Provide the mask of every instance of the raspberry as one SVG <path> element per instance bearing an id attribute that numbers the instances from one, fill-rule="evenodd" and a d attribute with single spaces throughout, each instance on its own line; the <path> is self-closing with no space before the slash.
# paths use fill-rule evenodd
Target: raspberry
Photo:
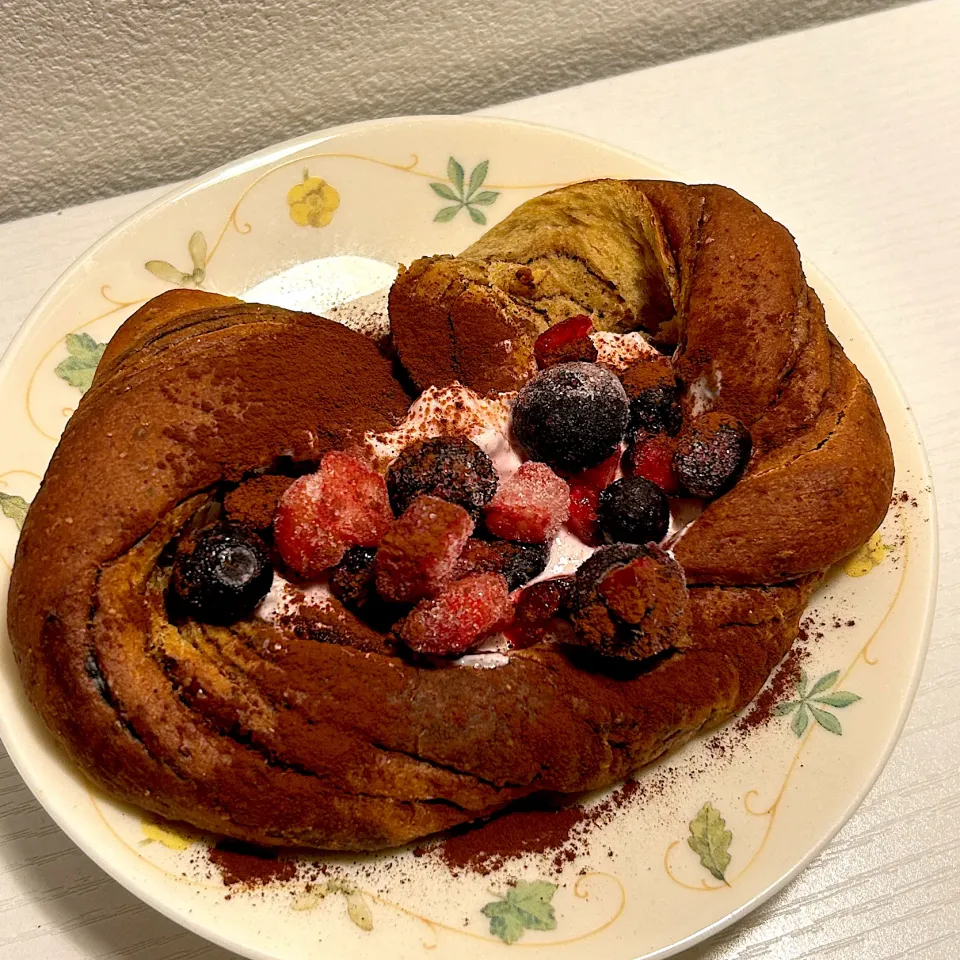
<path id="1" fill-rule="evenodd" d="M 571 483 L 570 490 L 570 507 L 568 524 L 573 533 L 587 545 L 598 546 L 603 542 L 599 532 L 598 509 L 600 490 L 591 485 Z"/>
<path id="2" fill-rule="evenodd" d="M 399 637 L 413 650 L 420 653 L 438 656 L 458 656 L 473 648 L 485 636 L 508 623 L 514 614 L 505 579 L 498 574 L 486 573 L 470 576 L 452 583 L 443 588 L 435 599 L 422 600 L 398 626 Z"/>
<path id="3" fill-rule="evenodd" d="M 665 433 L 650 437 L 640 431 L 629 449 L 627 456 L 627 468 L 630 475 L 642 477 L 654 483 L 669 496 L 676 496 L 681 491 L 681 484 L 673 468 L 673 458 L 677 443 Z"/>
<path id="4" fill-rule="evenodd" d="M 543 369 L 562 363 L 577 361 L 595 362 L 599 354 L 589 335 L 595 330 L 590 316 L 579 315 L 567 319 L 553 326 L 539 336 L 534 344 L 534 353 L 538 368 Z"/>
<path id="5" fill-rule="evenodd" d="M 499 491 L 485 509 L 486 526 L 490 533 L 500 538 L 527 543 L 543 543 L 552 539 L 569 516 L 570 493 L 567 484 L 542 462 L 527 462 L 522 465 L 513 476 L 502 484 Z"/>
<path id="6" fill-rule="evenodd" d="M 523 589 L 514 598 L 514 622 L 504 631 L 513 649 L 523 649 L 534 645 L 551 636 L 562 636 L 570 630 L 570 625 L 558 619 L 568 611 L 574 583 L 574 576 L 560 576 L 537 582 Z"/>
<path id="7" fill-rule="evenodd" d="M 465 508 L 431 496 L 419 496 L 401 516 L 391 524 L 381 542 L 376 561 L 376 589 L 384 599 L 399 602 L 413 602 L 438 592 L 444 582 L 450 579 L 458 558 L 473 530 L 473 522 Z"/>
<path id="8" fill-rule="evenodd" d="M 286 565 L 302 577 L 316 577 L 339 562 L 350 546 L 376 546 L 393 518 L 383 478 L 355 457 L 338 451 L 325 455 L 317 472 L 300 478 L 293 482 L 280 500 L 274 522 L 274 537 L 277 548 Z"/>
<path id="9" fill-rule="evenodd" d="M 454 579 L 460 579 L 472 574 L 493 572 L 503 575 L 510 589 L 515 590 L 543 572 L 549 558 L 549 549 L 546 544 L 516 543 L 504 540 L 491 540 L 470 539 L 465 546 L 455 566 L 453 573 Z"/>

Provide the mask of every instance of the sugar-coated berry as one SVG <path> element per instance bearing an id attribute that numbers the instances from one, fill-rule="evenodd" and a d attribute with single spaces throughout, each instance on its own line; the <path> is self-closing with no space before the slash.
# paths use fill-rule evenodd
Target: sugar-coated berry
<path id="1" fill-rule="evenodd" d="M 669 360 L 665 358 L 651 357 L 639 360 L 630 366 L 620 377 L 630 402 L 631 427 L 635 430 L 643 430 L 650 434 L 663 433 L 674 436 L 682 427 L 682 418 L 680 386 Z"/>
<path id="2" fill-rule="evenodd" d="M 629 477 L 614 482 L 600 494 L 598 512 L 600 530 L 607 543 L 641 544 L 663 540 L 669 529 L 670 513 L 668 500 L 663 492 L 657 485 L 642 477 Z"/>
<path id="3" fill-rule="evenodd" d="M 266 543 L 251 528 L 225 523 L 217 523 L 188 534 L 180 540 L 174 558 L 170 582 L 171 602 L 174 614 L 189 616 L 201 622 L 213 624 L 230 624 L 251 614 L 270 589 L 274 576 Z"/>
<path id="4" fill-rule="evenodd" d="M 544 571 L 549 555 L 549 547 L 543 543 L 519 543 L 498 539 L 491 540 L 469 539 L 460 555 L 453 572 L 453 579 L 460 579 L 471 574 L 494 572 L 504 576 L 510 590 L 515 590 Z"/>
<path id="5" fill-rule="evenodd" d="M 394 512 L 400 516 L 417 497 L 426 494 L 463 506 L 477 520 L 481 509 L 496 493 L 498 482 L 497 472 L 489 456 L 474 441 L 461 437 L 437 437 L 409 444 L 390 465 L 387 474 L 387 487 Z"/>
<path id="6" fill-rule="evenodd" d="M 484 573 L 470 576 L 446 585 L 435 598 L 421 601 L 397 626 L 398 635 L 407 646 L 418 653 L 442 657 L 462 655 L 477 645 L 484 637 L 508 624 L 514 614 L 505 579 L 496 573 Z"/>
<path id="7" fill-rule="evenodd" d="M 688 634 L 688 599 L 683 571 L 673 558 L 654 545 L 617 544 L 602 548 L 580 566 L 576 574 L 570 605 L 570 615 L 578 642 L 600 654 L 632 660 L 641 660 L 684 644 Z"/>
<path id="8" fill-rule="evenodd" d="M 390 525 L 381 541 L 376 560 L 376 588 L 381 597 L 388 601 L 409 603 L 437 593 L 451 577 L 458 558 L 473 531 L 473 520 L 463 507 L 431 496 L 419 496 L 402 515 Z"/>
<path id="9" fill-rule="evenodd" d="M 356 457 L 336 450 L 324 456 L 316 473 L 298 478 L 281 497 L 274 521 L 274 542 L 285 564 L 301 577 L 314 578 L 336 565 L 350 546 L 376 546 L 393 518 L 383 478 Z"/>
<path id="10" fill-rule="evenodd" d="M 534 353 L 538 368 L 543 369 L 563 363 L 577 361 L 596 362 L 599 353 L 590 336 L 594 331 L 593 319 L 586 315 L 577 315 L 552 326 L 538 337 L 534 345 Z"/>
<path id="11" fill-rule="evenodd" d="M 626 470 L 630 475 L 643 477 L 654 483 L 669 496 L 675 496 L 681 492 L 681 484 L 673 468 L 673 458 L 676 447 L 676 441 L 666 434 L 648 435 L 641 430 L 628 450 L 625 462 Z"/>
<path id="12" fill-rule="evenodd" d="M 595 466 L 613 454 L 623 438 L 629 416 L 629 403 L 624 388 L 613 373 L 596 364 L 577 362 L 550 367 L 521 389 L 514 406 L 512 424 L 515 437 L 531 458 L 561 470 L 575 472 Z"/>
<path id="13" fill-rule="evenodd" d="M 484 510 L 486 526 L 490 533 L 503 539 L 527 543 L 542 543 L 552 540 L 569 515 L 569 488 L 565 481 L 542 462 L 526 462 L 502 484 L 497 494 Z"/>
<path id="14" fill-rule="evenodd" d="M 751 435 L 744 425 L 734 417 L 720 413 L 710 413 L 693 420 L 679 437 L 672 463 L 677 478 L 692 495 L 705 498 L 714 498 L 730 490 L 740 477 L 748 463 L 752 446 Z"/>

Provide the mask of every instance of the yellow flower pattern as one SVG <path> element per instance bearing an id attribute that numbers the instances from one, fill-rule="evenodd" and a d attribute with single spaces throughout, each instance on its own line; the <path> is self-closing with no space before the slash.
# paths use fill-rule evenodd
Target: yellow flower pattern
<path id="1" fill-rule="evenodd" d="M 300 226 L 322 227 L 328 225 L 340 204 L 340 197 L 338 191 L 320 177 L 311 177 L 308 170 L 304 170 L 303 180 L 291 188 L 286 195 L 291 219 Z"/>

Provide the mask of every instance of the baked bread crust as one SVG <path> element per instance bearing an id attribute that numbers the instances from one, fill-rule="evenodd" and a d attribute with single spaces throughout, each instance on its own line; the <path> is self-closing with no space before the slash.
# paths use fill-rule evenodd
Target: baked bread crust
<path id="1" fill-rule="evenodd" d="M 798 473 L 809 491 L 822 491 L 817 463 L 842 473 L 850 443 L 860 443 L 877 464 L 887 457 L 887 474 L 871 479 L 861 457 L 850 478 L 872 490 L 890 479 L 889 446 L 870 390 L 825 331 L 820 338 L 830 371 L 804 375 L 824 388 L 794 386 L 784 374 L 779 393 L 745 375 L 742 405 L 770 436 L 758 467 L 704 514 L 706 533 L 684 548 L 690 591 L 690 637 L 672 654 L 638 665 L 604 663 L 583 650 L 548 644 L 517 652 L 498 670 L 417 667 L 397 657 L 344 609 L 320 630 L 321 641 L 255 618 L 229 627 L 172 623 L 165 610 L 165 550 L 181 531 L 244 478 L 276 470 L 280 461 L 315 461 L 328 449 L 347 447 L 362 431 L 392 427 L 410 404 L 388 361 L 370 341 L 327 320 L 193 291 L 172 291 L 137 311 L 113 338 L 93 384 L 68 424 L 24 525 L 11 582 L 8 627 L 25 688 L 47 725 L 86 775 L 115 797 L 207 830 L 258 843 L 360 851 L 390 847 L 487 815 L 538 790 L 572 793 L 609 785 L 734 714 L 751 700 L 796 636 L 800 617 L 819 577 L 812 539 L 791 552 L 770 532 L 783 558 L 767 572 L 737 553 L 738 492 L 756 508 L 757 498 L 796 496 Z M 633 237 L 643 235 L 675 276 L 662 284 L 681 317 L 666 316 L 656 295 L 623 302 L 617 323 L 639 318 L 664 339 L 697 334 L 697 257 L 686 234 L 695 222 L 702 247 L 705 201 L 701 187 L 618 187 L 617 197 L 646 197 Z M 796 262 L 791 327 L 823 323 Z M 849 545 L 878 519 L 870 492 L 841 498 L 869 516 L 846 537 Z M 692 376 L 730 348 L 700 332 Z M 477 301 L 519 315 L 533 309 L 501 290 Z M 741 549 L 764 558 L 776 552 L 755 529 Z M 799 370 L 817 338 L 811 333 L 802 348 L 777 349 Z M 437 370 L 450 370 L 450 358 L 436 355 Z M 475 348 L 489 330 L 487 312 Z M 790 522 L 786 505 L 775 523 Z M 496 241 L 498 227 L 477 246 Z"/>

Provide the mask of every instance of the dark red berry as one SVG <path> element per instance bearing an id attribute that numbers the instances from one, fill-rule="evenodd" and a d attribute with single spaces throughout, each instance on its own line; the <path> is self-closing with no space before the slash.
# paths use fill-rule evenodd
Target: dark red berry
<path id="1" fill-rule="evenodd" d="M 687 593 L 682 569 L 667 553 L 652 545 L 617 544 L 600 549 L 581 566 L 575 575 L 570 614 L 578 642 L 603 655 L 639 661 L 685 643 L 688 629 Z"/>
<path id="2" fill-rule="evenodd" d="M 714 498 L 731 489 L 740 477 L 748 463 L 752 446 L 751 434 L 738 419 L 722 413 L 709 413 L 691 422 L 679 437 L 672 463 L 677 478 L 692 495 L 705 498 Z"/>
<path id="3" fill-rule="evenodd" d="M 626 460 L 627 472 L 634 476 L 640 476 L 654 483 L 669 496 L 676 496 L 681 491 L 681 484 L 673 469 L 673 458 L 677 442 L 666 434 L 648 436 L 641 431 L 629 449 Z"/>
<path id="4" fill-rule="evenodd" d="M 592 319 L 586 315 L 579 315 L 567 319 L 553 326 L 539 336 L 534 344 L 534 352 L 538 368 L 544 369 L 563 363 L 578 361 L 595 362 L 599 353 L 589 336 L 594 330 Z"/>
<path id="5" fill-rule="evenodd" d="M 629 415 L 629 403 L 623 386 L 613 373 L 596 364 L 577 362 L 558 365 L 541 372 L 536 378 L 521 389 L 514 406 L 512 424 L 515 437 L 532 459 L 543 462 L 558 470 L 577 472 L 597 465 L 614 453 L 623 438 Z"/>
<path id="6" fill-rule="evenodd" d="M 614 482 L 600 494 L 598 512 L 600 530 L 607 543 L 644 544 L 663 540 L 669 529 L 670 513 L 668 500 L 663 492 L 657 485 L 642 477 L 629 477 Z"/>
<path id="7" fill-rule="evenodd" d="M 568 526 L 575 535 L 586 544 L 594 546 L 600 545 L 603 541 L 599 531 L 598 508 L 601 490 L 591 485 L 571 484 L 570 491 L 570 513 L 568 521 Z"/>
<path id="8" fill-rule="evenodd" d="M 650 434 L 663 433 L 674 435 L 682 428 L 682 413 L 680 399 L 680 386 L 669 360 L 665 358 L 651 357 L 640 360 L 632 365 L 622 374 L 621 379 L 630 403 L 631 427 L 635 430 L 643 430 Z"/>
<path id="9" fill-rule="evenodd" d="M 174 559 L 170 583 L 172 611 L 177 615 L 189 616 L 201 622 L 213 624 L 230 624 L 251 614 L 270 589 L 274 577 L 269 552 L 264 542 L 252 529 L 227 523 L 217 523 L 186 535 L 179 542 Z"/>
<path id="10" fill-rule="evenodd" d="M 504 631 L 513 649 L 525 649 L 548 638 L 569 639 L 570 624 L 560 619 L 568 612 L 574 581 L 574 576 L 559 576 L 540 581 L 521 590 L 514 598 L 514 622 Z"/>
<path id="11" fill-rule="evenodd" d="M 476 520 L 482 507 L 492 499 L 498 488 L 498 474 L 490 458 L 479 446 L 468 439 L 460 437 L 438 437 L 414 443 L 406 447 L 388 468 L 386 481 L 392 507 L 397 515 L 401 515 L 418 496 L 426 494 L 460 505 Z"/>
<path id="12" fill-rule="evenodd" d="M 544 543 L 517 543 L 499 539 L 489 540 L 472 539 L 467 542 L 456 563 L 453 573 L 453 579 L 461 579 L 471 574 L 493 572 L 503 575 L 511 591 L 519 588 L 544 571 L 549 555 L 549 546 Z"/>

